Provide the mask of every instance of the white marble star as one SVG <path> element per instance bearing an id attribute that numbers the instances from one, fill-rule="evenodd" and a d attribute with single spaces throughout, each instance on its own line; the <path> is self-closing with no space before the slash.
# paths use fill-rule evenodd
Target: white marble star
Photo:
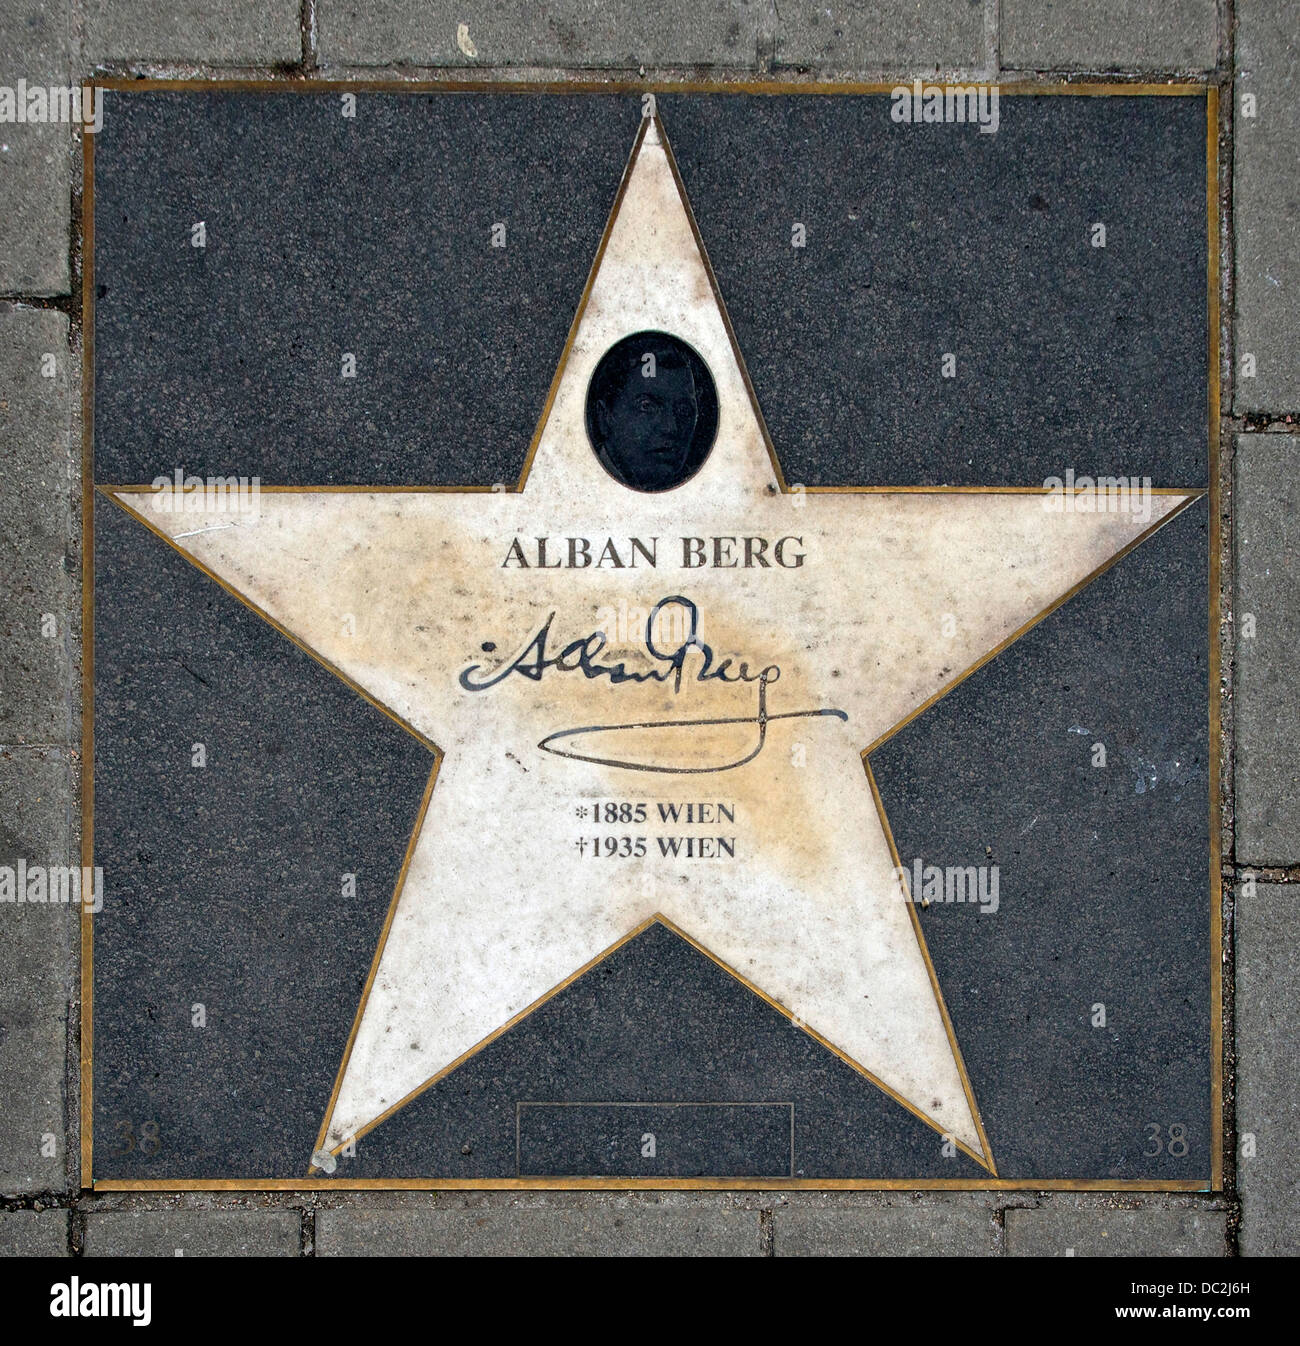
<path id="1" fill-rule="evenodd" d="M 441 753 L 322 1129 L 322 1146 L 337 1153 L 657 915 L 994 1172 L 975 1101 L 910 904 L 894 880 L 895 856 L 863 754 L 1188 501 L 1175 493 L 1151 497 L 1151 514 L 1049 512 L 1040 493 L 803 491 L 786 489 L 771 451 L 658 124 L 648 122 L 638 140 L 529 464 L 517 491 L 264 490 L 255 515 L 159 513 L 137 489 L 113 497 Z M 717 443 L 702 469 L 683 486 L 659 494 L 633 492 L 613 481 L 594 456 L 583 427 L 587 383 L 600 356 L 621 336 L 648 329 L 675 333 L 709 364 L 718 389 Z M 662 669 L 645 644 L 646 615 L 664 598 L 686 599 L 694 607 L 695 634 L 721 660 L 780 667 L 759 725 L 759 683 L 698 678 L 703 654 L 687 654 L 681 686 L 590 674 L 622 661 L 629 670 Z M 604 649 L 588 646 L 588 669 L 531 666 L 546 626 L 546 657 L 602 631 Z M 783 539 L 785 564 L 743 566 L 745 538 Z M 548 538 L 546 561 L 568 560 L 568 538 L 588 538 L 593 565 L 542 568 L 536 539 Z M 671 603 L 660 613 L 657 649 L 675 650 L 686 603 Z M 690 554 L 743 564 L 683 567 L 683 537 L 707 539 Z M 604 854 L 605 838 L 631 838 L 630 855 Z M 686 824 L 687 803 L 712 809 L 708 822 Z M 685 858 L 686 839 L 706 839 L 707 858 Z"/>

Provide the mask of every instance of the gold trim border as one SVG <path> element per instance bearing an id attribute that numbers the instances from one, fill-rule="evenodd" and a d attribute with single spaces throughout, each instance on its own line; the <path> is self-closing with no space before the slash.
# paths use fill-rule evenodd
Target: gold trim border
<path id="1" fill-rule="evenodd" d="M 344 1178 L 335 1180 L 281 1179 L 95 1180 L 95 1192 L 216 1192 L 220 1191 L 265 1192 L 521 1190 L 585 1191 L 590 1190 L 679 1190 L 924 1191 L 1030 1191 L 1207 1193 L 1207 1180 L 1195 1179 L 1160 1181 L 1139 1179 L 853 1179 L 727 1178 L 723 1179 L 637 1178 L 533 1178 L 484 1179 Z"/>
<path id="2" fill-rule="evenodd" d="M 516 486 L 504 492 L 494 492 L 493 488 L 480 485 L 357 485 L 345 484 L 301 485 L 259 484 L 258 489 L 261 494 L 389 494 L 408 493 L 427 494 L 516 493 L 522 489 L 526 479 L 522 478 Z M 804 494 L 947 494 L 1050 495 L 1061 489 L 1038 486 L 930 485 L 925 486 L 833 485 L 800 485 Z M 104 494 L 151 495 L 155 493 L 154 485 L 141 483 L 119 484 L 100 483 L 95 489 Z M 1152 487 L 1148 491 L 1154 496 L 1202 497 L 1208 494 L 1208 488 Z M 1076 485 L 1072 494 L 1080 497 L 1090 488 Z M 790 494 L 795 487 L 785 487 L 783 493 Z"/>
<path id="3" fill-rule="evenodd" d="M 1208 529 L 1210 602 L 1208 676 L 1209 726 L 1208 743 L 1211 876 L 1210 974 L 1211 994 L 1211 1189 L 1217 1192 L 1224 1188 L 1223 1012 L 1223 924 L 1221 794 L 1221 650 L 1220 459 L 1221 453 L 1220 286 L 1219 181 L 1219 88 L 1209 86 L 1206 97 L 1206 141 L 1208 340 L 1209 375 L 1208 392 L 1210 431 L 1209 454 L 1209 514 Z"/>
<path id="4" fill-rule="evenodd" d="M 81 863 L 84 871 L 94 865 L 94 338 L 94 136 L 83 132 L 82 353 L 81 409 L 82 413 L 81 482 L 82 572 L 82 683 L 81 782 Z M 93 917 L 83 905 L 79 923 L 80 965 L 79 1077 L 80 1093 L 79 1179 L 82 1190 L 92 1187 L 93 1127 Z"/>
<path id="5" fill-rule="evenodd" d="M 796 79 L 765 79 L 719 72 L 707 78 L 648 77 L 643 79 L 587 74 L 569 79 L 503 79 L 499 73 L 470 76 L 459 70 L 443 78 L 334 79 L 286 77 L 278 80 L 264 77 L 207 79 L 104 76 L 89 81 L 87 85 L 117 92 L 246 92 L 317 94 L 369 92 L 389 94 L 447 92 L 524 94 L 553 93 L 663 94 L 844 95 L 886 94 L 899 87 L 910 87 L 918 76 L 927 87 L 952 88 L 980 85 L 998 88 L 1000 95 L 1135 96 L 1195 96 L 1217 87 L 1206 80 L 1135 81 L 1111 80 L 1037 80 L 943 79 L 910 72 L 894 80 L 859 81 L 823 80 L 813 76 Z"/>
<path id="6" fill-rule="evenodd" d="M 666 1179 L 603 1178 L 405 1179 L 94 1179 L 93 1174 L 93 916 L 81 915 L 80 1112 L 80 1181 L 83 1191 L 555 1190 L 945 1190 L 1147 1192 L 1218 1192 L 1223 1189 L 1222 846 L 1219 815 L 1221 787 L 1219 478 L 1220 440 L 1218 157 L 1218 86 L 1208 82 L 933 81 L 941 87 L 995 82 L 1001 94 L 1029 96 L 1169 96 L 1206 98 L 1209 409 L 1209 491 L 1158 487 L 1157 492 L 1210 498 L 1209 726 L 1211 890 L 1211 1175 L 1206 1180 L 1084 1179 Z M 404 93 L 435 92 L 496 93 L 847 95 L 888 93 L 910 80 L 863 82 L 711 78 L 674 80 L 592 79 L 509 82 L 490 76 L 428 80 L 96 79 L 89 86 L 117 92 Z M 93 742 L 94 608 L 94 136 L 83 133 L 82 398 L 82 864 L 93 865 L 94 777 Z M 526 479 L 605 247 L 602 239 L 515 491 Z M 806 487 L 810 492 L 909 493 L 1037 493 L 1040 487 L 847 487 Z M 372 981 L 441 760 L 436 744 L 426 744 L 437 754 L 367 984 Z M 488 487 L 270 487 L 265 490 L 462 490 Z M 902 724 L 862 751 L 863 762 L 892 847 L 892 838 L 866 757 Z M 760 424 L 783 490 L 785 481 L 760 412 Z M 1012 640 L 1068 599 L 1078 588 L 1012 636 Z M 617 193 L 612 215 L 621 202 L 634 152 Z M 140 486 L 104 487 L 104 492 L 148 490 Z M 983 1124 L 967 1092 L 990 1161 Z M 757 403 L 738 350 L 736 355 L 756 407 Z M 676 163 L 667 149 L 673 175 L 682 189 Z M 638 149 L 648 120 L 644 118 L 635 144 Z M 965 1066 L 953 1041 L 966 1089 Z M 916 926 L 928 968 L 930 955 Z M 951 1040 L 947 1010 L 939 1001 Z"/>

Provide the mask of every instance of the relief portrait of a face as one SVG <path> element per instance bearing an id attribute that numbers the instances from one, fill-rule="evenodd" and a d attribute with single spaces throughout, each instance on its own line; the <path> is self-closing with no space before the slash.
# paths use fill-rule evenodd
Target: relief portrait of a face
<path id="1" fill-rule="evenodd" d="M 586 430 L 598 458 L 608 473 L 623 485 L 642 492 L 663 492 L 681 485 L 697 472 L 710 451 L 716 434 L 718 417 L 716 387 L 704 359 L 685 342 L 665 332 L 643 331 L 622 338 L 603 355 L 591 379 L 586 402 Z"/>

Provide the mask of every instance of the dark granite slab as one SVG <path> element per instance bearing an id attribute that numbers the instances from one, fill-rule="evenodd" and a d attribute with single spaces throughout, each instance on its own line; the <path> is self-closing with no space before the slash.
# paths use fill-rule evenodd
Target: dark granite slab
<path id="1" fill-rule="evenodd" d="M 999 909 L 988 916 L 969 904 L 935 902 L 921 912 L 921 922 L 1002 1177 L 1208 1179 L 1211 1161 L 1208 663 L 1205 609 L 1208 510 L 1202 498 L 876 751 L 871 760 L 903 864 L 999 866 Z M 1093 766 L 1096 743 L 1105 748 L 1105 767 Z"/>
<path id="2" fill-rule="evenodd" d="M 355 119 L 343 116 L 339 94 L 108 94 L 104 129 L 96 144 L 96 475 L 99 482 L 146 482 L 178 465 L 201 475 L 235 472 L 280 484 L 408 484 L 513 481 L 521 470 L 639 123 L 637 101 L 451 94 L 359 97 Z M 342 378 L 343 354 L 356 356 L 356 378 Z M 191 246 L 192 225 L 205 225 L 206 247 Z M 505 223 L 505 247 L 492 247 L 492 227 Z"/>
<path id="3" fill-rule="evenodd" d="M 95 860 L 104 870 L 104 910 L 94 919 L 94 1173 L 99 1179 L 304 1175 L 434 759 L 417 741 L 115 505 L 100 497 L 96 510 Z M 191 766 L 195 744 L 205 748 L 206 766 Z M 343 896 L 345 874 L 356 875 L 355 895 Z"/>
<path id="4" fill-rule="evenodd" d="M 638 95 L 450 94 L 359 95 L 355 118 L 343 117 L 339 95 L 111 93 L 96 150 L 96 472 L 98 481 L 144 482 L 179 465 L 202 475 L 236 472 L 283 484 L 406 484 L 514 481 L 521 467 L 638 126 Z M 659 108 L 788 480 L 813 483 L 1034 485 L 1062 473 L 1148 475 L 1156 485 L 1207 485 L 1205 112 L 1200 97 L 1002 97 L 996 135 L 962 124 L 896 125 L 889 96 L 660 96 Z M 343 353 L 357 356 L 356 378 L 341 378 Z M 943 353 L 956 355 L 955 378 L 940 376 Z M 505 248 L 490 246 L 495 222 L 506 224 Z M 792 247 L 792 223 L 805 224 L 806 247 Z M 1091 246 L 1095 222 L 1106 224 L 1106 247 Z M 206 247 L 190 246 L 196 222 L 206 225 Z"/>
<path id="5" fill-rule="evenodd" d="M 95 470 L 98 482 L 143 482 L 175 468 L 289 484 L 426 484 L 513 481 L 524 459 L 638 124 L 640 99 L 623 95 L 364 94 L 346 119 L 337 94 L 185 94 L 113 93 L 96 151 Z M 668 95 L 658 105 L 788 480 L 813 483 L 1034 485 L 1066 468 L 1203 486 L 1206 476 L 1204 105 L 1200 98 L 1004 97 L 996 136 L 959 126 L 896 127 L 886 97 Z M 311 1153 L 430 767 L 430 755 L 404 732 L 114 505 L 96 508 L 95 840 L 107 894 L 95 941 L 95 1177 L 104 1178 L 302 1177 Z M 871 761 L 904 858 L 1001 866 L 1000 911 L 933 905 L 921 919 L 1002 1177 L 1205 1179 L 1210 1141 L 1206 502 L 1200 501 L 882 747 Z M 625 1123 L 657 1135 L 656 1176 L 768 1173 L 779 1134 L 798 1178 L 973 1179 L 986 1176 L 969 1158 L 942 1156 L 938 1134 L 666 927 L 653 925 L 361 1139 L 337 1176 L 508 1179 L 520 1172 L 645 1176 Z M 941 352 L 957 352 L 957 378 L 939 379 Z M 1088 246 L 1093 221 L 1107 222 L 1107 248 Z M 342 353 L 357 355 L 357 378 L 339 378 Z M 806 224 L 807 247 L 790 247 L 792 222 Z M 1107 768 L 1089 765 L 1093 742 L 1107 746 Z"/>
<path id="6" fill-rule="evenodd" d="M 887 95 L 856 97 L 668 98 L 658 102 L 697 220 L 788 480 L 812 484 L 925 485 L 1036 485 L 1072 466 L 1078 475 L 1149 475 L 1156 486 L 1208 485 L 1207 224 L 1205 110 L 1202 98 L 1010 96 L 999 99 L 999 129 L 992 135 L 966 124 L 894 124 Z M 805 224 L 805 247 L 790 246 L 795 221 Z M 1106 225 L 1105 247 L 1092 247 L 1092 224 Z M 942 378 L 943 353 L 956 355 L 954 378 Z"/>
<path id="7" fill-rule="evenodd" d="M 339 1161 L 338 1177 L 421 1176 L 486 1177 L 515 1176 L 517 1160 L 517 1104 L 538 1101 L 577 1103 L 766 1102 L 767 1127 L 746 1123 L 751 1143 L 740 1153 L 736 1128 L 716 1114 L 695 1124 L 686 1159 L 708 1176 L 770 1175 L 778 1129 L 784 1146 L 777 1174 L 791 1173 L 789 1108 L 794 1114 L 793 1175 L 797 1177 L 976 1178 L 987 1174 L 963 1154 L 944 1158 L 940 1135 L 666 926 L 654 923 L 358 1141 L 355 1158 Z M 592 1151 L 592 1135 L 573 1119 L 563 1128 L 552 1121 L 545 1133 L 529 1128 L 548 1161 L 542 1172 L 573 1174 L 577 1155 Z M 632 1177 L 648 1176 L 639 1152 L 607 1156 L 598 1172 Z M 658 1175 L 675 1177 L 671 1131 Z M 658 1129 L 647 1119 L 640 1134 Z"/>

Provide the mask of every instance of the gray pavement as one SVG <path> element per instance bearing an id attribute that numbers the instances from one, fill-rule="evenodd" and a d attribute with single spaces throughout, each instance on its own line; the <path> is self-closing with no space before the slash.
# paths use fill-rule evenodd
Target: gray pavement
<path id="1" fill-rule="evenodd" d="M 1248 887 L 1239 889 L 1236 908 L 1237 950 L 1236 1006 L 1238 1181 L 1243 1207 L 1239 1247 L 1243 1255 L 1295 1255 L 1300 1245 L 1300 1162 L 1293 1139 L 1300 1122 L 1300 1090 L 1295 1063 L 1295 1026 L 1300 1003 L 1300 974 L 1292 940 L 1279 938 L 1279 931 L 1292 931 L 1300 914 L 1300 885 L 1256 885 L 1252 894 Z"/>
<path id="2" fill-rule="evenodd" d="M 86 1215 L 83 1240 L 84 1257 L 109 1256 L 241 1256 L 295 1256 L 300 1252 L 302 1231 L 301 1217 L 294 1211 L 212 1210 L 155 1210 L 92 1212 Z"/>
<path id="3" fill-rule="evenodd" d="M 85 0 L 82 9 L 85 36 L 82 51 L 85 66 L 121 64 L 131 66 L 152 62 L 192 63 L 222 67 L 271 67 L 296 63 L 301 59 L 300 7 L 296 0 L 258 0 L 254 4 L 213 0 Z"/>
<path id="4" fill-rule="evenodd" d="M 775 7 L 773 56 L 776 66 L 841 71 L 905 70 L 916 73 L 983 67 L 986 63 L 987 49 L 983 6 L 970 0 L 938 0 L 920 5 L 913 0 L 886 0 L 882 3 L 827 5 L 816 0 L 784 1 Z"/>
<path id="5" fill-rule="evenodd" d="M 0 1193 L 11 1196 L 68 1190 L 68 1121 L 70 1097 L 65 1060 L 69 1004 L 74 994 L 76 907 L 29 902 L 0 908 L 3 930 L 0 963 Z M 29 867 L 76 865 L 70 755 L 66 748 L 0 748 L 0 865 L 16 868 L 21 860 Z"/>
<path id="6" fill-rule="evenodd" d="M 72 394 L 77 385 L 69 343 L 69 321 L 62 312 L 0 305 L 0 383 L 6 394 L 0 401 L 0 431 L 7 449 L 6 468 L 0 490 L 5 504 L 0 519 L 0 573 L 6 577 L 0 610 L 0 744 L 68 744 L 72 737 L 78 560 L 72 540 Z"/>
<path id="7" fill-rule="evenodd" d="M 43 1211 L 23 1210 L 0 1213 L 0 1257 L 55 1257 L 68 1255 L 70 1247 L 69 1237 L 70 1215 L 67 1210 L 49 1209 Z"/>
<path id="8" fill-rule="evenodd" d="M 67 294 L 70 286 L 69 234 L 75 146 L 68 125 L 28 123 L 21 125 L 0 123 L 0 295 L 50 296 Z M 71 68 L 71 17 L 68 0 L 20 0 L 0 6 L 0 85 L 17 91 L 19 79 L 40 86 L 67 82 Z"/>
<path id="9" fill-rule="evenodd" d="M 800 1194 L 773 1199 L 773 1254 L 778 1257 L 800 1256 L 943 1257 L 991 1256 L 998 1254 L 995 1203 L 984 1195 L 952 1194 L 933 1195 L 921 1201 L 909 1194 L 891 1194 L 863 1199 L 846 1199 L 842 1196 L 810 1197 Z"/>
<path id="10" fill-rule="evenodd" d="M 1078 1205 L 1055 1194 L 1039 1208 L 1010 1209 L 1006 1215 L 1007 1252 L 1012 1256 L 1069 1256 L 1086 1257 L 1119 1256 L 1215 1257 L 1226 1255 L 1227 1215 L 1222 1211 L 1187 1209 L 1108 1210 Z"/>
<path id="11" fill-rule="evenodd" d="M 1235 409 L 1240 413 L 1300 412 L 1300 181 L 1300 26 L 1291 0 L 1238 0 L 1237 4 L 1233 179 L 1236 260 Z"/>
<path id="12" fill-rule="evenodd" d="M 383 5 L 325 4 L 318 6 L 321 66 L 542 66 L 580 69 L 672 65 L 742 67 L 753 66 L 757 53 L 757 25 L 763 5 L 757 0 L 672 0 L 652 5 L 623 0 L 595 6 L 586 0 L 559 0 L 542 6 L 526 0 L 473 0 L 469 3 L 416 0 L 391 0 Z"/>
<path id="13" fill-rule="evenodd" d="M 1021 70 L 1144 71 L 1204 71 L 1214 68 L 1217 54 L 1217 17 L 1215 0 L 1166 0 L 1162 3 L 1133 3 L 1129 0 L 1001 0 L 1001 57 L 1004 68 Z"/>
<path id="14" fill-rule="evenodd" d="M 1295 514 L 1300 451 L 1293 414 L 1300 410 L 1300 115 L 1296 103 L 1300 24 L 1288 0 L 1007 0 L 831 6 L 746 0 L 600 6 L 569 0 L 544 5 L 270 0 L 253 6 L 224 0 L 12 0 L 0 7 L 0 86 L 86 78 L 102 67 L 163 74 L 237 70 L 267 77 L 305 63 L 322 74 L 518 70 L 797 71 L 865 78 L 978 68 L 1145 77 L 1206 75 L 1218 81 L 1231 111 L 1223 151 L 1233 190 L 1223 256 L 1236 307 L 1224 308 L 1232 371 L 1223 399 L 1225 433 L 1236 447 L 1234 572 L 1225 570 L 1233 621 L 1232 705 L 1225 719 L 1236 751 L 1235 828 L 1224 855 L 1239 877 L 1263 870 L 1266 881 L 1241 884 L 1227 935 L 1236 975 L 1233 1162 L 1223 1196 L 1142 1194 L 1111 1201 L 1091 1194 L 844 1194 L 833 1200 L 772 1194 L 574 1195 L 542 1202 L 500 1192 L 465 1200 L 429 1193 L 362 1195 L 283 1195 L 259 1209 L 252 1198 L 80 1194 L 67 1150 L 76 1143 L 75 1037 L 67 1022 L 77 998 L 75 921 L 67 908 L 5 909 L 0 974 L 0 1255 L 84 1253 L 330 1255 L 361 1251 L 728 1252 L 749 1255 L 1236 1253 L 1251 1255 L 1300 1252 L 1300 1174 L 1289 1139 L 1298 1121 L 1293 1048 L 1300 1011 L 1294 910 L 1300 895 L 1296 649 L 1300 630 Z M 20 301 L 0 308 L 0 420 L 6 469 L 0 489 L 0 641 L 0 863 L 70 863 L 77 848 L 75 694 L 80 652 L 69 611 L 76 601 L 74 402 L 80 333 L 70 233 L 81 146 L 68 126 L 0 125 L 0 294 Z M 55 636 L 39 634 L 45 613 L 58 617 Z"/>
<path id="15" fill-rule="evenodd" d="M 690 1204 L 631 1198 L 562 1207 L 514 1201 L 506 1205 L 412 1211 L 323 1210 L 316 1216 L 316 1251 L 318 1255 L 486 1256 L 760 1256 L 762 1233 L 760 1212 L 712 1196 Z"/>
<path id="16" fill-rule="evenodd" d="M 1300 863 L 1300 718 L 1278 714 L 1279 707 L 1300 705 L 1300 667 L 1293 654 L 1300 645 L 1300 522 L 1300 440 L 1294 435 L 1270 433 L 1236 437 L 1235 486 L 1236 581 L 1233 602 L 1236 633 L 1235 695 L 1236 857 L 1239 865 L 1292 866 Z"/>

